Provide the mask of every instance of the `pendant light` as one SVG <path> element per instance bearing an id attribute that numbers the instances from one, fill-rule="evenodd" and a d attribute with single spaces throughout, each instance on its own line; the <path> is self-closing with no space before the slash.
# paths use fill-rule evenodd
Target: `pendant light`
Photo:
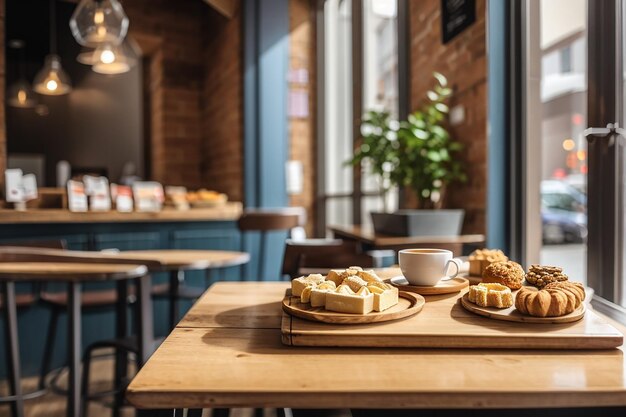
<path id="1" fill-rule="evenodd" d="M 25 43 L 21 40 L 11 40 L 9 43 L 9 47 L 19 51 L 18 66 L 18 80 L 7 87 L 7 102 L 11 107 L 26 108 L 33 108 L 37 103 L 37 101 L 29 83 L 26 78 L 25 73 L 25 64 L 24 51 Z"/>
<path id="2" fill-rule="evenodd" d="M 83 47 L 81 51 L 77 57 L 77 61 L 83 64 L 93 66 L 92 71 L 103 74 L 119 74 L 127 72 L 137 64 L 139 54 L 133 44 L 131 40 L 127 38 L 120 46 L 108 44 L 103 45 L 93 50 Z"/>
<path id="3" fill-rule="evenodd" d="M 56 23 L 55 0 L 50 0 L 50 54 L 45 58 L 45 62 L 43 67 L 37 74 L 34 79 L 34 88 L 35 92 L 45 95 L 62 95 L 71 92 L 71 83 L 69 77 L 62 67 L 60 58 L 56 53 Z"/>
<path id="4" fill-rule="evenodd" d="M 118 0 L 81 0 L 70 20 L 70 26 L 73 36 L 79 44 L 95 48 L 100 45 L 107 44 L 120 45 L 127 34 L 129 22 L 121 4 Z"/>

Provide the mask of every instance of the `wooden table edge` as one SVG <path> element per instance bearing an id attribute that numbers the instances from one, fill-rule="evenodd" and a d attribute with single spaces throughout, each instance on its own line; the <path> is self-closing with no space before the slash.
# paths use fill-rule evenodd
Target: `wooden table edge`
<path id="1" fill-rule="evenodd" d="M 370 391 L 348 392 L 336 392 L 303 391 L 285 392 L 259 391 L 233 394 L 219 391 L 196 392 L 183 394 L 175 391 L 144 392 L 131 384 L 127 390 L 126 397 L 131 404 L 140 409 L 179 408 L 229 408 L 242 407 L 265 408 L 337 408 L 440 409 L 459 409 L 466 408 L 489 409 L 557 408 L 626 406 L 626 391 L 595 390 L 568 390 L 545 392 L 529 391 L 489 391 L 481 390 L 455 392 L 374 392 Z M 176 396 L 176 403 L 167 400 L 168 396 Z"/>
<path id="2" fill-rule="evenodd" d="M 85 272 L 57 273 L 44 276 L 40 273 L 17 272 L 0 272 L 0 281 L 11 281 L 15 282 L 28 281 L 57 281 L 61 282 L 80 281 L 110 281 L 132 279 L 143 277 L 148 274 L 148 270 L 145 265 L 137 264 L 123 264 L 133 268 L 129 271 L 111 272 L 110 273 L 104 272 L 95 273 Z M 93 265 L 96 263 L 91 263 L 88 265 Z M 105 262 L 101 265 L 107 265 Z M 74 265 L 77 263 L 69 263 Z"/>

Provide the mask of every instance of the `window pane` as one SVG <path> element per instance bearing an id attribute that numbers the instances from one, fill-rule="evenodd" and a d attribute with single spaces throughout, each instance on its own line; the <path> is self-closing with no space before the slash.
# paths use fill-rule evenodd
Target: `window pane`
<path id="1" fill-rule="evenodd" d="M 362 113 L 371 109 L 388 111 L 393 119 L 398 119 L 398 81 L 397 62 L 398 58 L 397 35 L 397 0 L 365 0 L 363 10 L 363 106 Z M 364 162 L 362 174 L 362 189 L 366 192 L 379 192 L 381 188 L 380 179 L 370 173 L 370 168 Z M 370 218 L 368 214 L 362 218 Z"/>
<path id="2" fill-rule="evenodd" d="M 350 196 L 346 198 L 329 198 L 326 202 L 326 224 L 329 226 L 348 226 L 352 225 L 352 201 Z"/>
<path id="3" fill-rule="evenodd" d="M 587 143 L 582 133 L 586 126 L 586 57 L 587 41 L 586 26 L 587 2 L 583 0 L 542 0 L 540 5 L 541 23 L 540 47 L 541 53 L 541 121 L 541 160 L 536 162 L 536 168 L 541 170 L 540 196 L 541 200 L 542 246 L 540 260 L 542 264 L 562 266 L 572 280 L 586 282 L 587 193 L 586 185 L 587 163 Z"/>
<path id="4" fill-rule="evenodd" d="M 353 155 L 352 124 L 352 70 L 351 59 L 352 53 L 351 40 L 351 0 L 327 0 L 324 7 L 324 67 L 324 93 L 325 143 L 325 194 L 352 192 L 352 170 L 344 164 Z"/>

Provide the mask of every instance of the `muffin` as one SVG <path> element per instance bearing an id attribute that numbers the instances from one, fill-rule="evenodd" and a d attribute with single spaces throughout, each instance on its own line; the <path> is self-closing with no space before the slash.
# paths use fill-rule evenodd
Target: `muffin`
<path id="1" fill-rule="evenodd" d="M 516 290 L 521 288 L 525 275 L 525 271 L 518 263 L 511 261 L 506 261 L 502 262 L 498 262 L 492 263 L 486 267 L 483 276 L 483 283 L 498 283 L 506 286 L 512 290 Z"/>
<path id="2" fill-rule="evenodd" d="M 482 276 L 486 267 L 492 263 L 497 262 L 508 261 L 508 257 L 499 249 L 478 249 L 470 254 L 469 259 L 469 272 L 470 276 Z"/>

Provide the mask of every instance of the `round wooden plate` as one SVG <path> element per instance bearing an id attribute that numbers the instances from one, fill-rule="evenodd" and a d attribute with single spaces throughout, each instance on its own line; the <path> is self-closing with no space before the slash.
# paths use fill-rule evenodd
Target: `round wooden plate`
<path id="1" fill-rule="evenodd" d="M 395 320 L 408 317 L 419 313 L 425 304 L 425 300 L 421 295 L 399 291 L 399 300 L 398 304 L 382 312 L 372 312 L 364 315 L 358 314 L 341 313 L 329 311 L 322 308 L 312 307 L 308 304 L 300 303 L 300 298 L 287 295 L 283 300 L 283 309 L 287 314 L 307 320 L 336 324 L 360 324 L 381 322 Z"/>
<path id="2" fill-rule="evenodd" d="M 467 310 L 473 313 L 493 319 L 514 322 L 542 324 L 559 324 L 575 322 L 583 318 L 586 308 L 583 302 L 578 309 L 567 315 L 556 317 L 537 317 L 525 315 L 519 312 L 514 306 L 504 309 L 500 309 L 492 307 L 481 307 L 469 301 L 469 295 L 465 294 L 461 299 L 462 306 Z"/>
<path id="3" fill-rule="evenodd" d="M 404 284 L 408 282 L 404 276 L 400 275 L 390 279 L 387 282 L 398 288 L 399 290 L 424 295 L 432 295 L 447 294 L 461 291 L 469 286 L 469 282 L 466 278 L 458 277 L 452 279 L 439 281 L 435 286 L 419 286 L 408 284 Z"/>

